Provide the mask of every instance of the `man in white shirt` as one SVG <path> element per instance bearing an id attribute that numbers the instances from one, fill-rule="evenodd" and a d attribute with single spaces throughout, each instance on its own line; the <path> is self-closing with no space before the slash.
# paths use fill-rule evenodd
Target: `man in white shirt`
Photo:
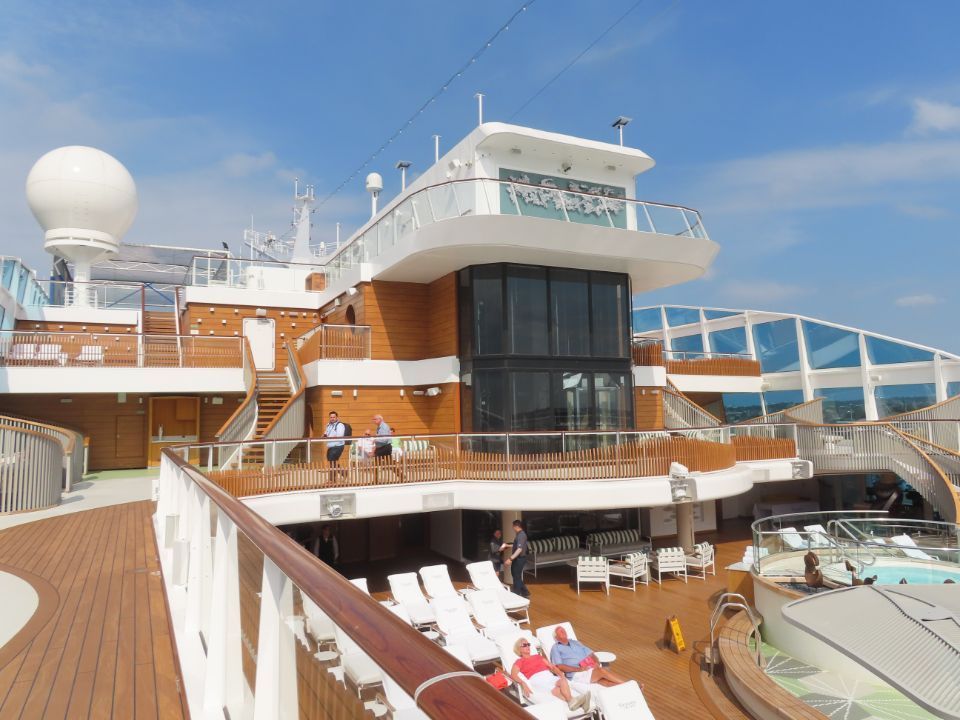
<path id="1" fill-rule="evenodd" d="M 344 438 L 346 430 L 343 422 L 339 422 L 338 412 L 331 411 L 329 414 L 329 421 L 323 434 L 323 438 Z M 341 440 L 334 440 L 327 443 L 326 457 L 331 467 L 336 468 L 345 446 L 345 441 Z"/>

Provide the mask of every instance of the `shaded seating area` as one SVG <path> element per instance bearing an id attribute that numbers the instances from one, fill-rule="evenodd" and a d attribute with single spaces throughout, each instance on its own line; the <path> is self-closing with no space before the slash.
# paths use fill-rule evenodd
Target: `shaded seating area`
<path id="1" fill-rule="evenodd" d="M 625 530 L 613 530 L 589 534 L 586 539 L 586 543 L 592 555 L 609 557 L 639 552 L 648 552 L 652 546 L 651 539 L 642 537 L 639 529 L 627 529 Z"/>
<path id="2" fill-rule="evenodd" d="M 581 547 L 579 538 L 573 534 L 553 537 L 531 540 L 528 547 L 529 553 L 529 560 L 527 568 L 536 577 L 539 568 L 555 565 L 561 565 L 586 553 Z"/>

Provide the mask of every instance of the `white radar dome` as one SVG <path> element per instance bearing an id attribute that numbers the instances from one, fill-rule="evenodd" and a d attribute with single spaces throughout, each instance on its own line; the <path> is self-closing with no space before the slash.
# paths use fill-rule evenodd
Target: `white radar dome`
<path id="1" fill-rule="evenodd" d="M 367 175 L 365 184 L 367 192 L 380 192 L 383 188 L 383 181 L 382 177 L 379 173 L 373 172 Z"/>
<path id="2" fill-rule="evenodd" d="M 30 209 L 45 232 L 45 250 L 85 266 L 103 257 L 116 253 L 123 235 L 130 228 L 138 209 L 136 186 L 128 170 L 117 160 L 106 152 L 87 146 L 68 146 L 49 151 L 34 164 L 26 180 L 26 194 Z"/>

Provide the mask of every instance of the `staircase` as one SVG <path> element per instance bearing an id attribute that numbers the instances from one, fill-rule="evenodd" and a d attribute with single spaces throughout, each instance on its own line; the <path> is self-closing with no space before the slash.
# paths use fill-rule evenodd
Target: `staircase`
<path id="1" fill-rule="evenodd" d="M 146 335 L 177 335 L 175 313 L 171 312 L 155 311 L 145 311 L 143 314 L 143 333 Z"/>
<path id="2" fill-rule="evenodd" d="M 177 339 L 176 317 L 174 312 L 154 311 L 143 311 L 143 333 L 146 337 L 143 344 L 144 357 L 143 362 L 144 367 L 180 367 L 180 350 Z"/>
<path id="3" fill-rule="evenodd" d="M 254 439 L 261 439 L 265 431 L 280 412 L 291 396 L 291 390 L 286 372 L 273 372 L 257 371 L 258 403 L 258 412 Z"/>

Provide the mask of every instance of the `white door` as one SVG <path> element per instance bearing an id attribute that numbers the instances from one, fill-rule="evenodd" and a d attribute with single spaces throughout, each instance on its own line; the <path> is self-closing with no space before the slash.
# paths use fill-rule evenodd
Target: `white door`
<path id="1" fill-rule="evenodd" d="M 243 318 L 243 334 L 247 339 L 250 345 L 256 370 L 274 370 L 275 364 L 275 322 L 272 318 Z"/>

